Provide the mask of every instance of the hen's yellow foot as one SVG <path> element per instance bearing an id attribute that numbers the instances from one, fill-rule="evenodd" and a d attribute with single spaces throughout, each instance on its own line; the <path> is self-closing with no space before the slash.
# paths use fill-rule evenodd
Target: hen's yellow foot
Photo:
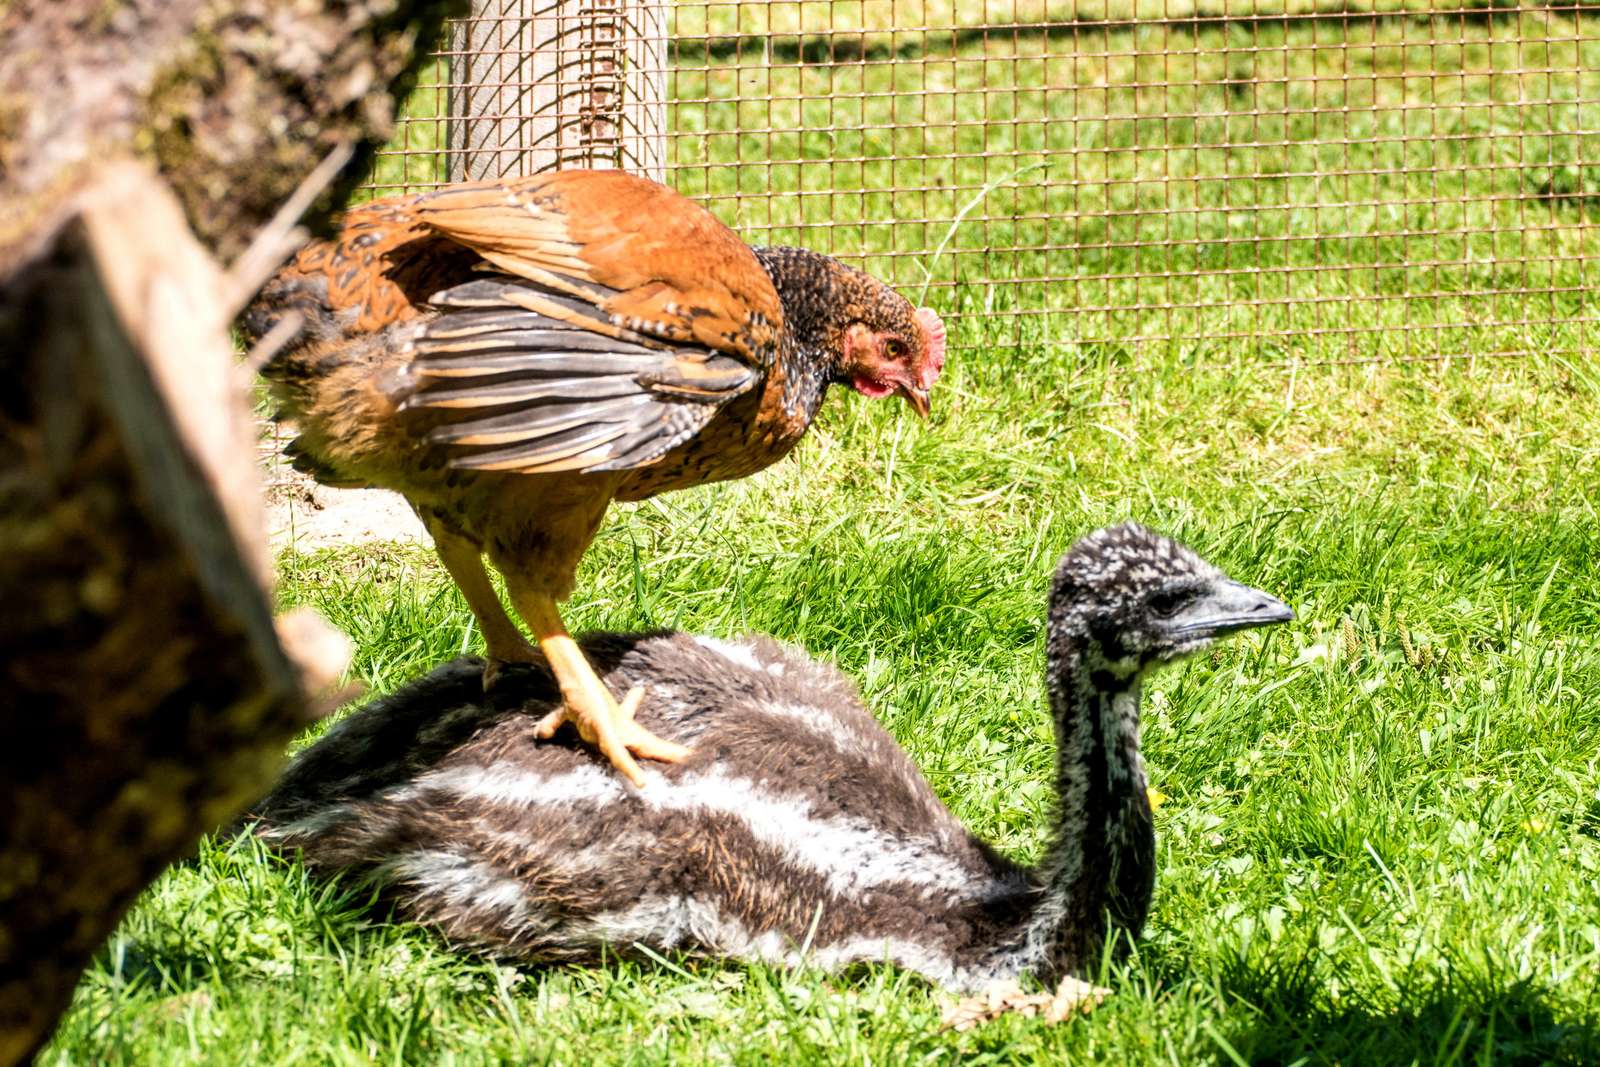
<path id="1" fill-rule="evenodd" d="M 534 734 L 541 739 L 549 739 L 566 723 L 573 723 L 584 742 L 595 745 L 614 767 L 639 788 L 646 783 L 634 757 L 677 763 L 691 754 L 690 749 L 657 736 L 637 724 L 633 718 L 645 695 L 645 686 L 636 686 L 630 690 L 619 706 L 602 684 L 565 693 L 563 705 L 540 720 Z"/>
<path id="2" fill-rule="evenodd" d="M 549 739 L 563 723 L 572 722 L 585 742 L 595 744 L 612 765 L 637 787 L 644 786 L 644 778 L 633 756 L 676 763 L 691 754 L 689 749 L 656 736 L 635 723 L 634 715 L 644 695 L 643 687 L 634 687 L 619 706 L 566 629 L 554 600 L 545 594 L 523 592 L 517 583 L 508 580 L 508 588 L 519 611 L 533 631 L 559 685 L 564 705 L 537 723 L 536 736 Z"/>

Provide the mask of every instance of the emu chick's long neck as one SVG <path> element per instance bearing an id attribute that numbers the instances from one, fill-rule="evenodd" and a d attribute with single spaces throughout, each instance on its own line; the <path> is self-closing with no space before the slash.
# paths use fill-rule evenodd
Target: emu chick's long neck
<path id="1" fill-rule="evenodd" d="M 1056 631 L 1050 648 L 1049 693 L 1057 740 L 1055 781 L 1058 807 L 1056 835 L 1035 875 L 1040 890 L 1031 912 L 1023 919 L 1016 949 L 1028 958 L 1022 965 L 1055 975 L 1096 967 L 1107 937 L 1124 931 L 1129 941 L 1141 932 L 1153 894 L 1155 865 L 1154 834 L 1139 743 L 1140 678 L 1137 670 L 1109 659 L 1099 646 Z"/>

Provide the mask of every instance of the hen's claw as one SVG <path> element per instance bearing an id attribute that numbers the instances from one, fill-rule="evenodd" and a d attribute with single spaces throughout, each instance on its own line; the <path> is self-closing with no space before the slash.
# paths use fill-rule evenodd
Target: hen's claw
<path id="1" fill-rule="evenodd" d="M 544 716 L 535 726 L 535 737 L 548 740 L 566 723 L 572 723 L 585 742 L 595 745 L 614 767 L 637 787 L 643 787 L 645 779 L 634 757 L 669 762 L 679 762 L 691 754 L 688 748 L 657 736 L 637 724 L 633 718 L 645 695 L 645 686 L 632 687 L 619 706 L 602 685 L 597 695 L 587 690 L 583 696 L 567 693 L 561 707 Z"/>
<path id="2" fill-rule="evenodd" d="M 543 662 L 544 658 L 541 653 L 530 645 L 521 650 L 515 650 L 509 655 L 486 655 L 482 678 L 482 686 L 485 694 L 490 693 L 500 679 L 506 667 L 513 664 L 531 664 Z"/>
<path id="3" fill-rule="evenodd" d="M 482 688 L 485 694 L 490 693 L 498 681 L 506 664 L 503 660 L 487 660 L 482 675 Z"/>

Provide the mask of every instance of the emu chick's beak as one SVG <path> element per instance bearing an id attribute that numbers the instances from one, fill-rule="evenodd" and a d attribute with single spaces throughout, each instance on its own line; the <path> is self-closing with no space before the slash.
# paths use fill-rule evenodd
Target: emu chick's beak
<path id="1" fill-rule="evenodd" d="M 897 394 L 905 399 L 919 418 L 926 419 L 931 413 L 928 390 L 905 384 L 901 384 L 897 389 Z"/>
<path id="2" fill-rule="evenodd" d="M 1213 589 L 1194 603 L 1173 620 L 1177 631 L 1185 635 L 1198 634 L 1214 638 L 1242 630 L 1293 621 L 1294 613 L 1286 604 L 1265 592 L 1232 580 L 1219 581 Z"/>

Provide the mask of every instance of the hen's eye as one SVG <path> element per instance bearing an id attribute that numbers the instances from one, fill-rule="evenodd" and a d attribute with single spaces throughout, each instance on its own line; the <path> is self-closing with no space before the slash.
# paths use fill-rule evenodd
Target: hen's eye
<path id="1" fill-rule="evenodd" d="M 1147 601 L 1148 608 L 1156 615 L 1162 617 L 1170 616 L 1179 609 L 1188 598 L 1187 592 L 1180 590 L 1163 590 L 1155 593 Z"/>
<path id="2" fill-rule="evenodd" d="M 899 359 L 903 357 L 906 352 L 906 347 L 902 341 L 891 339 L 886 342 L 886 350 L 887 356 L 891 359 Z"/>

